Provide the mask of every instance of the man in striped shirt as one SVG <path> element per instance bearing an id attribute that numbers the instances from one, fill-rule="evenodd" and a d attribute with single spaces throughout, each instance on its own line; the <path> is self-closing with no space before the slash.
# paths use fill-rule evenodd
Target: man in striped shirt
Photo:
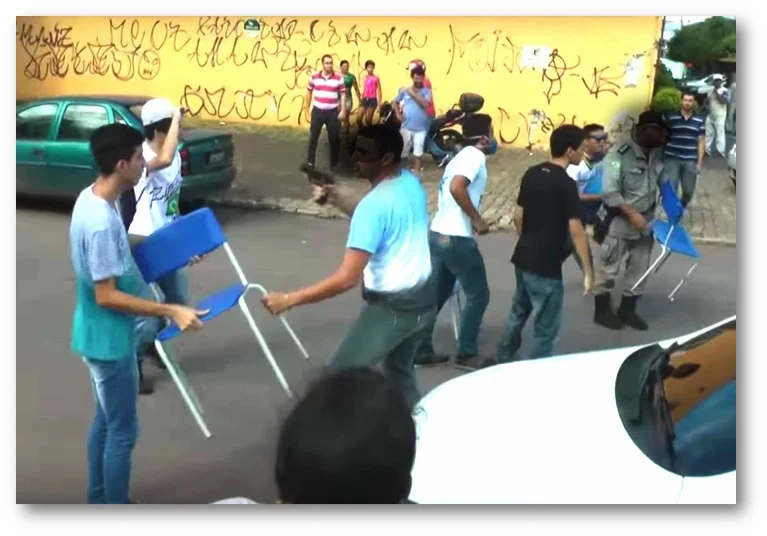
<path id="1" fill-rule="evenodd" d="M 341 75 L 334 72 L 332 56 L 327 54 L 322 57 L 323 69 L 312 76 L 307 89 L 307 95 L 305 100 L 306 112 L 310 117 L 310 134 L 307 163 L 310 168 L 314 168 L 318 141 L 323 125 L 326 127 L 330 148 L 330 171 L 336 171 L 338 163 L 340 148 L 340 121 L 344 119 L 346 114 L 346 89 Z"/>
<path id="2" fill-rule="evenodd" d="M 681 181 L 682 191 L 681 202 L 686 206 L 692 199 L 698 177 L 702 168 L 702 164 L 705 153 L 705 124 L 703 118 L 694 112 L 695 96 L 690 92 L 684 92 L 682 96 L 681 111 L 667 114 L 666 121 L 672 131 L 664 151 L 664 162 L 669 179 L 676 192 Z"/>

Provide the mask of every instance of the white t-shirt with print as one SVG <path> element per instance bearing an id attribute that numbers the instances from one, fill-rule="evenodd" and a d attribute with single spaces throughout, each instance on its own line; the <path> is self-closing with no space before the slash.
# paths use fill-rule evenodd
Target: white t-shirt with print
<path id="1" fill-rule="evenodd" d="M 473 146 L 462 149 L 447 165 L 439 186 L 438 210 L 431 224 L 431 230 L 444 235 L 468 237 L 474 236 L 470 218 L 456 202 L 450 190 L 451 182 L 455 176 L 463 176 L 469 179 L 470 183 L 467 190 L 470 199 L 473 205 L 478 211 L 485 191 L 487 179 L 486 158 L 485 153 Z"/>
<path id="2" fill-rule="evenodd" d="M 171 164 L 163 169 L 147 172 L 146 171 L 134 188 L 136 200 L 136 208 L 134 217 L 129 229 L 129 234 L 141 236 L 147 236 L 174 220 L 179 214 L 178 204 L 182 180 L 180 155 L 177 151 Z M 145 161 L 149 162 L 158 156 L 152 149 L 146 141 L 143 145 L 143 154 Z"/>

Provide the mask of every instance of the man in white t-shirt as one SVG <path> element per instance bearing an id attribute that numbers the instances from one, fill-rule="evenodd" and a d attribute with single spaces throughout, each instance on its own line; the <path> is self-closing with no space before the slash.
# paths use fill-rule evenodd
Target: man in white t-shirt
<path id="1" fill-rule="evenodd" d="M 585 136 L 583 147 L 583 157 L 579 165 L 570 164 L 565 171 L 577 183 L 580 201 L 581 222 L 584 228 L 588 225 L 593 225 L 596 214 L 601 204 L 601 194 L 583 193 L 590 181 L 599 170 L 597 167 L 600 160 L 607 151 L 607 142 L 608 136 L 602 124 L 588 124 L 583 129 Z M 583 273 L 583 264 L 568 234 L 572 256 Z M 592 267 L 594 261 L 589 247 L 588 251 Z"/>
<path id="2" fill-rule="evenodd" d="M 135 202 L 135 212 L 127 230 L 132 247 L 179 216 L 179 199 L 182 181 L 180 156 L 178 150 L 182 112 L 168 100 L 159 98 L 150 100 L 142 106 L 141 117 L 147 141 L 141 146 L 146 164 L 146 171 L 134 188 Z M 142 365 L 143 356 L 152 356 L 162 366 L 153 349 L 154 339 L 163 326 L 162 320 L 140 316 L 137 320 L 137 352 L 141 374 L 140 387 L 141 394 L 150 394 L 153 390 L 151 383 L 143 376 Z M 189 304 L 188 281 L 185 270 L 181 269 L 160 279 L 158 283 L 165 303 L 185 305 Z"/>
<path id="3" fill-rule="evenodd" d="M 708 111 L 705 123 L 706 135 L 706 154 L 710 156 L 715 148 L 719 156 L 725 157 L 726 142 L 725 127 L 727 117 L 727 111 L 730 100 L 730 94 L 728 90 L 723 87 L 723 79 L 721 75 L 713 75 L 714 87 L 707 97 L 707 105 Z"/>
<path id="4" fill-rule="evenodd" d="M 490 296 L 484 262 L 474 235 L 487 234 L 489 227 L 478 212 L 487 182 L 486 153 L 492 154 L 497 145 L 493 137 L 491 116 L 483 114 L 469 116 L 462 127 L 464 136 L 472 145 L 464 147 L 447 165 L 439 187 L 438 210 L 431 224 L 429 240 L 433 267 L 438 279 L 438 312 L 448 300 L 458 280 L 466 296 L 466 303 L 461 316 L 456 365 L 468 366 L 468 361 L 478 355 L 477 341 L 484 313 L 488 305 Z M 423 366 L 448 363 L 449 357 L 435 355 L 432 338 L 437 316 L 425 336 L 415 360 L 416 365 Z"/>

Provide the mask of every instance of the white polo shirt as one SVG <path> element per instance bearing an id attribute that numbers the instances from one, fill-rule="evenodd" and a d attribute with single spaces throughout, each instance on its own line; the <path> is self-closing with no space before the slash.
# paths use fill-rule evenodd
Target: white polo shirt
<path id="1" fill-rule="evenodd" d="M 457 203 L 449 189 L 455 176 L 465 176 L 470 182 L 467 192 L 474 207 L 478 211 L 485 191 L 487 179 L 486 156 L 482 151 L 472 145 L 462 149 L 447 165 L 439 186 L 438 210 L 431 224 L 431 230 L 440 234 L 452 236 L 473 237 L 474 233 L 469 217 Z"/>

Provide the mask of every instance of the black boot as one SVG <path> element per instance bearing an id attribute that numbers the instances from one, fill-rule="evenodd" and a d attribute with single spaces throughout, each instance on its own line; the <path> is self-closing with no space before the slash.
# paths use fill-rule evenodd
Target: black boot
<path id="1" fill-rule="evenodd" d="M 148 395 L 154 392 L 153 382 L 149 379 L 144 376 L 143 371 L 143 360 L 138 362 L 139 378 L 139 395 Z"/>
<path id="2" fill-rule="evenodd" d="M 613 313 L 611 306 L 610 295 L 609 293 L 605 293 L 595 295 L 595 305 L 594 322 L 608 329 L 615 330 L 620 330 L 623 326 L 621 319 Z"/>
<path id="3" fill-rule="evenodd" d="M 626 296 L 624 295 L 617 313 L 618 317 L 627 325 L 637 330 L 645 331 L 648 330 L 648 324 L 640 317 L 636 313 L 636 306 L 639 296 Z"/>

